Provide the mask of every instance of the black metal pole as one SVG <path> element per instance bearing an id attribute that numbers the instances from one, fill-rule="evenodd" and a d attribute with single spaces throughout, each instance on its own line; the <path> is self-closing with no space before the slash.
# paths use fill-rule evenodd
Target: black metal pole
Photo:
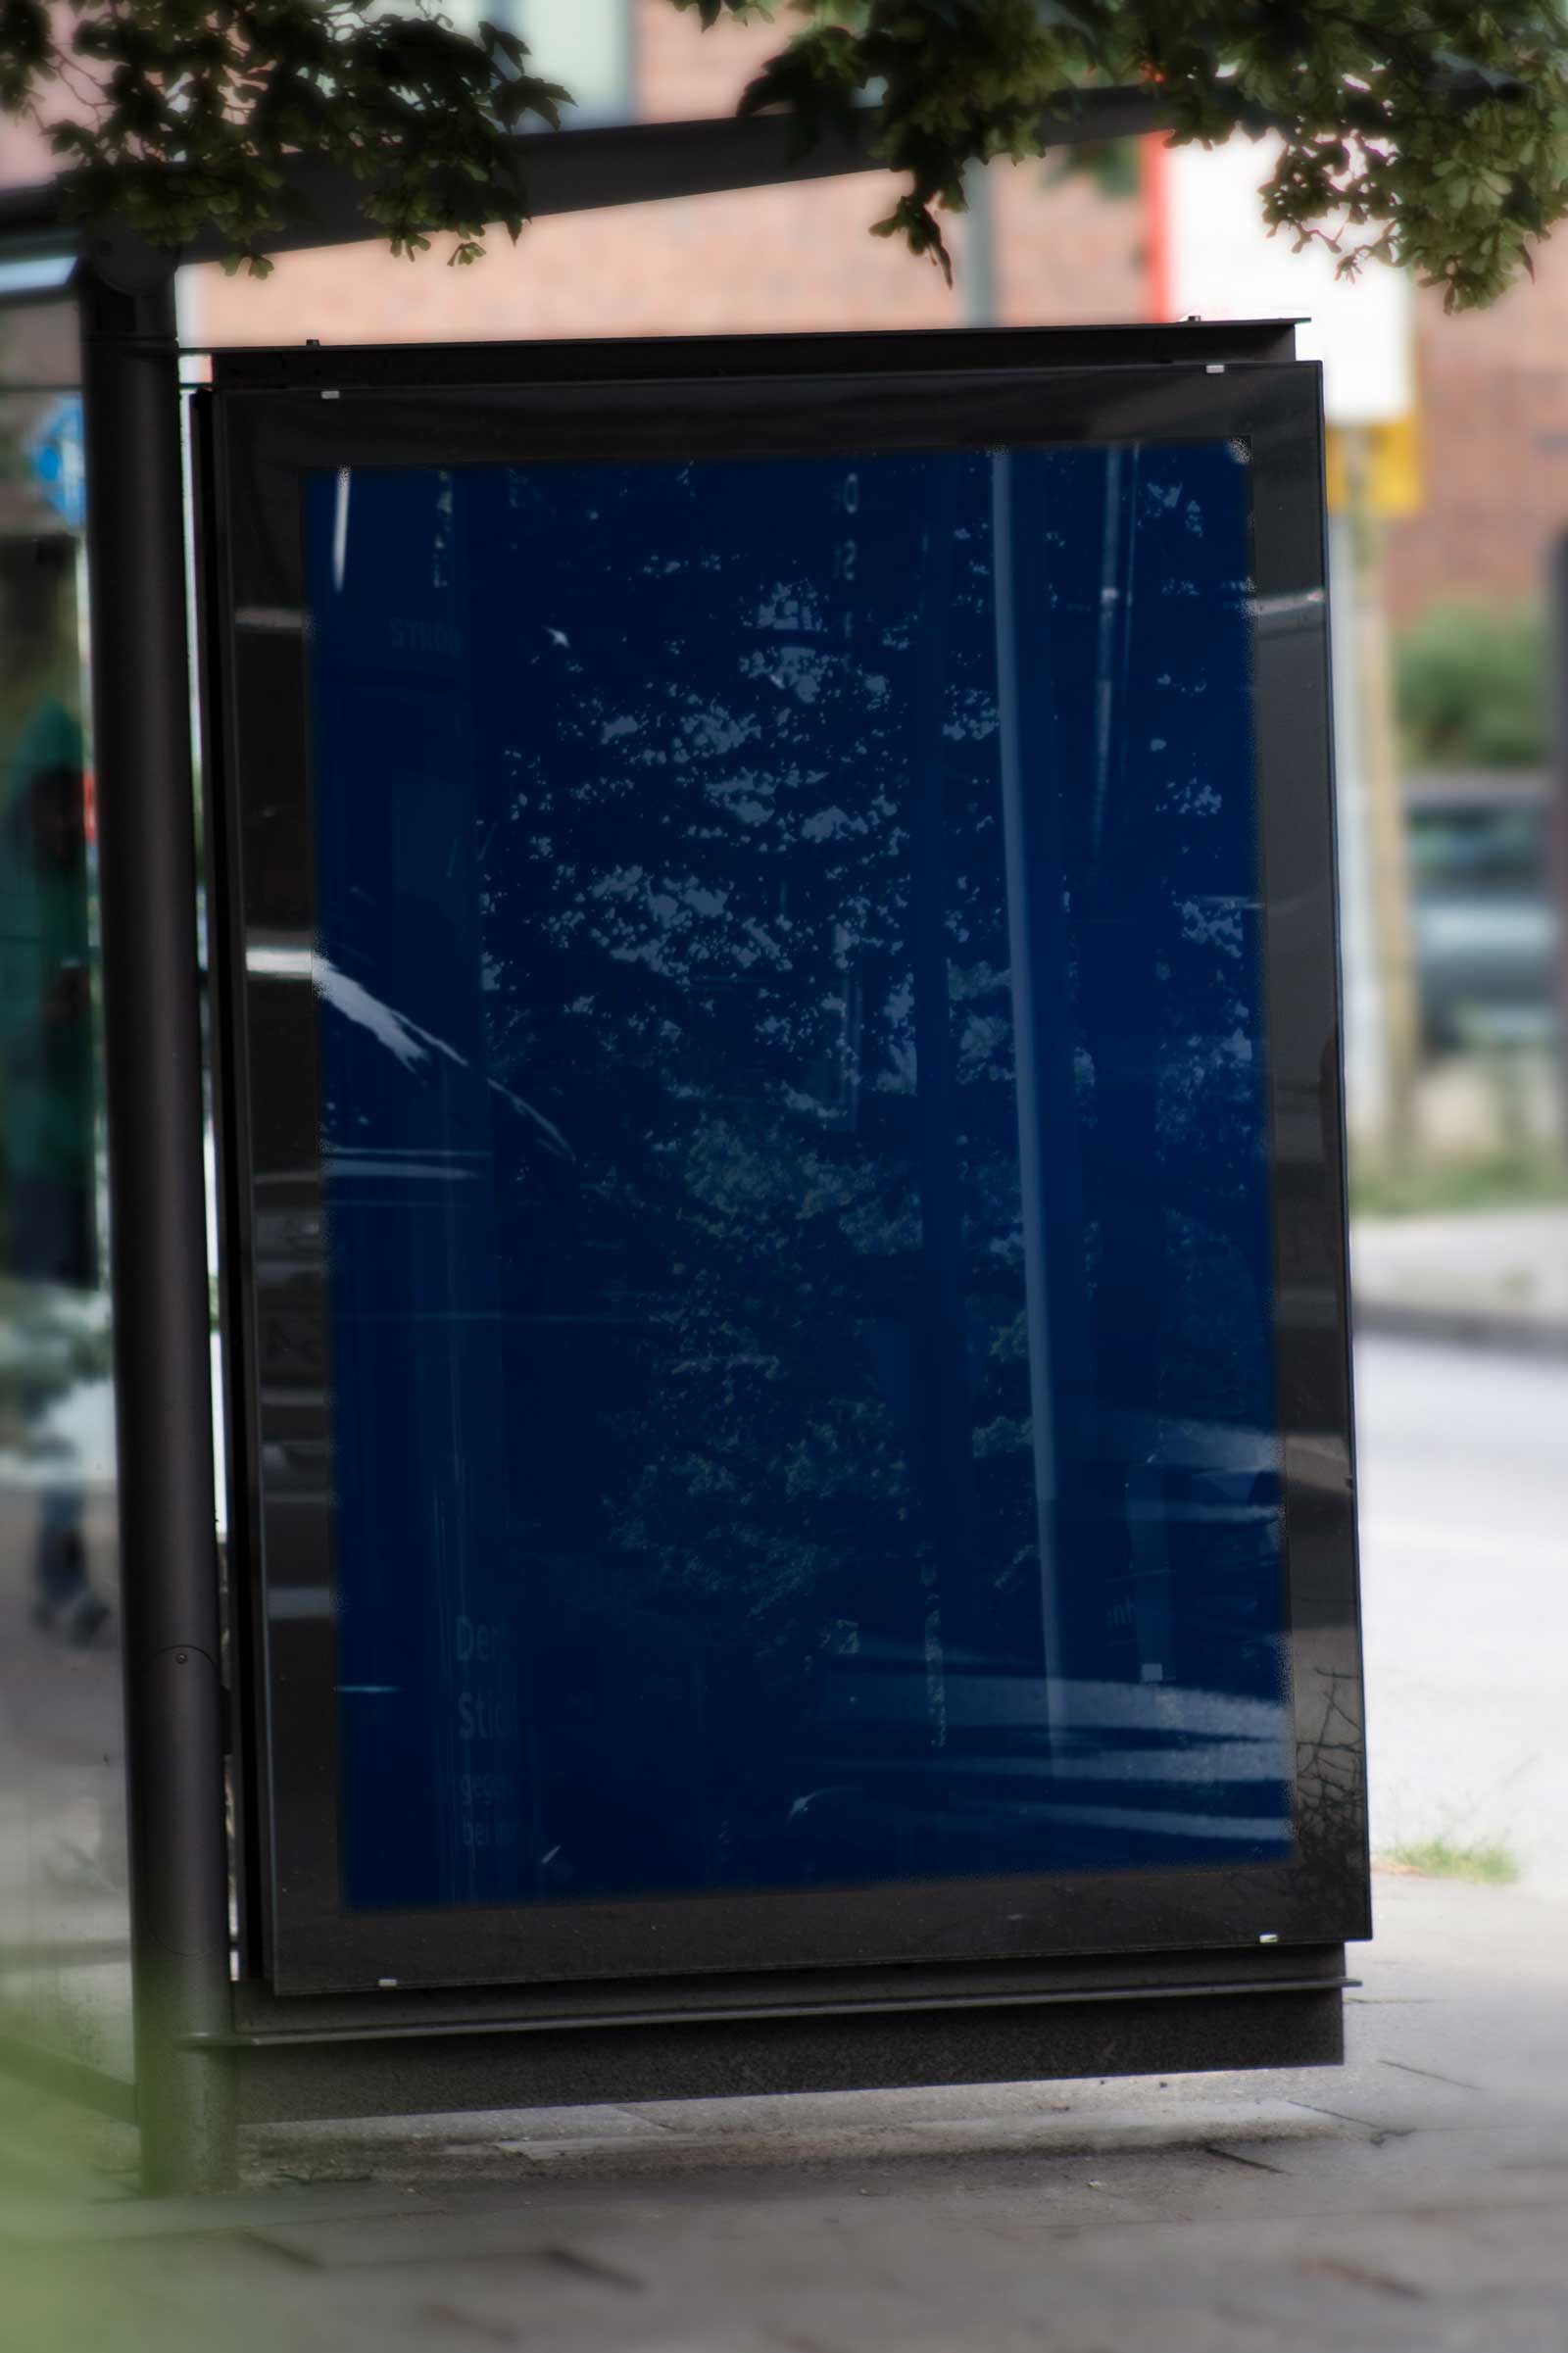
<path id="1" fill-rule="evenodd" d="M 829 128 L 803 149 L 794 119 L 786 113 L 597 126 L 517 135 L 514 144 L 527 171 L 528 210 L 532 218 L 837 176 L 884 169 L 875 151 L 876 109 L 867 107 L 862 120 L 846 129 Z M 284 167 L 287 189 L 298 208 L 278 230 L 261 241 L 270 255 L 385 237 L 385 227 L 366 214 L 364 186 L 341 169 L 302 154 Z M 1063 91 L 1044 108 L 1037 131 L 1043 149 L 1101 141 L 1169 127 L 1174 118 L 1169 101 L 1153 86 Z M 58 232 L 66 222 L 58 182 L 0 190 L 0 236 Z M 213 260 L 223 252 L 221 237 L 206 229 L 182 256 L 187 261 Z"/>
<path id="2" fill-rule="evenodd" d="M 234 2130 L 226 2060 L 188 2041 L 230 2026 L 220 1615 L 215 1533 L 183 483 L 172 271 L 168 260 L 111 250 L 80 282 L 94 722 L 98 806 L 137 2087 L 144 2185 L 150 2191 L 221 2187 L 231 2172 Z"/>

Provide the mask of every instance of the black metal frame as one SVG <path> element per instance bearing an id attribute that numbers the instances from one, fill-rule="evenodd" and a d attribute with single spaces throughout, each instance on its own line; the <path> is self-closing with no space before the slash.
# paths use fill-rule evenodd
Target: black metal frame
<path id="1" fill-rule="evenodd" d="M 1119 324 L 716 335 L 407 345 L 252 347 L 215 353 L 213 389 L 227 394 L 512 391 L 560 384 L 653 383 L 673 380 L 735 381 L 828 374 L 862 379 L 1010 368 L 1061 371 L 1095 368 L 1297 364 L 1294 320 L 1192 321 L 1175 324 Z"/>
<path id="2" fill-rule="evenodd" d="M 885 169 L 876 152 L 877 109 L 867 105 L 850 127 L 830 127 L 803 148 L 796 123 L 785 114 L 637 123 L 516 134 L 511 144 L 524 170 L 531 218 L 760 186 L 786 184 Z M 349 174 L 301 154 L 284 167 L 289 218 L 262 241 L 270 254 L 383 237 L 386 231 L 365 216 L 363 186 Z M 1041 149 L 1132 136 L 1170 127 L 1175 111 L 1154 85 L 1146 84 L 1097 89 L 1064 89 L 1043 104 L 1036 134 Z M 0 189 L 0 239 L 59 232 L 70 224 L 54 183 Z M 104 269 L 136 249 L 113 222 L 99 222 L 86 229 L 88 257 Z M 199 233 L 180 258 L 196 262 L 220 258 L 224 248 L 216 230 Z M 1266 126 L 1258 113 L 1248 119 L 1255 130 Z"/>
<path id="3" fill-rule="evenodd" d="M 172 278 L 136 292 L 88 276 L 81 285 L 102 926 L 137 2089 L 145 2180 L 152 2188 L 222 2181 L 233 2159 L 229 2078 L 181 2046 L 181 2034 L 222 2028 L 228 2008 L 227 1855 L 223 1811 L 224 1714 L 214 1496 L 202 1130 L 202 1060 L 184 560 L 183 482 Z"/>
<path id="4" fill-rule="evenodd" d="M 1238 1955 L 1165 1955 L 1063 1966 L 834 1973 L 618 1985 L 587 2000 L 581 1987 L 555 1993 L 347 1997 L 268 2001 L 256 1987 L 237 1988 L 233 2032 L 191 2044 L 230 2068 L 241 2122 L 928 2085 L 1335 2064 L 1343 2060 L 1344 1947 L 1325 1945 Z"/>
<path id="5" fill-rule="evenodd" d="M 1273 905 L 1267 988 L 1277 1074 L 1271 1113 L 1281 1169 L 1281 1401 L 1285 1413 L 1292 1632 L 1299 1670 L 1355 1682 L 1356 1639 L 1343 1224 L 1343 1120 L 1338 1084 L 1325 627 L 1298 602 L 1322 593 L 1317 371 L 1290 365 L 1291 329 L 1262 325 L 562 346 L 226 354 L 197 411 L 208 538 L 220 551 L 204 601 L 213 774 L 232 774 L 237 760 L 227 629 L 235 598 L 222 546 L 225 468 L 265 440 L 283 472 L 330 432 L 333 463 L 517 453 L 519 443 L 589 447 L 595 401 L 653 434 L 668 429 L 672 384 L 706 434 L 772 447 L 887 435 L 904 387 L 918 379 L 919 407 L 893 437 L 932 443 L 931 400 L 963 406 L 1007 370 L 1014 429 L 1032 408 L 1036 440 L 1062 440 L 1090 369 L 1118 419 L 1108 436 L 1170 432 L 1171 368 L 1193 433 L 1232 432 L 1262 410 L 1283 476 L 1262 470 L 1260 663 L 1298 668 L 1292 722 L 1263 731 L 1265 855 Z M 258 1857 L 266 1786 L 254 1718 L 246 1733 L 246 1965 L 231 2036 L 245 2114 L 283 2114 L 319 2074 L 328 2106 L 427 2104 L 457 2105 L 607 2096 L 665 2096 L 748 2078 L 772 2088 L 1336 2059 L 1344 1937 L 1368 1934 L 1362 1817 L 1312 1779 L 1313 1721 L 1300 1717 L 1311 1859 L 1305 1870 L 1241 1873 L 1217 1906 L 1196 1900 L 1192 1874 L 1170 1874 L 1158 1962 L 1107 1957 L 1151 1944 L 1146 1875 L 1136 1904 L 1102 1879 L 1074 1888 L 1085 1909 L 1076 1961 L 1029 1926 L 956 1972 L 921 1963 L 951 1889 L 877 1889 L 837 1914 L 849 1927 L 808 1954 L 783 1943 L 802 1898 L 701 1899 L 710 1974 L 650 1978 L 606 1905 L 575 1929 L 595 1944 L 588 1977 L 625 1972 L 612 1993 L 585 1983 L 563 1934 L 526 1985 L 474 1960 L 490 1922 L 465 1912 L 445 1919 L 410 1966 L 418 1916 L 362 1921 L 362 1985 L 398 1967 L 396 1991 L 332 1995 L 330 1954 L 301 1969 L 265 1948 Z M 210 833 L 224 861 L 220 1060 L 245 1071 L 242 886 L 232 809 L 216 808 Z M 229 1345 L 236 1369 L 250 1363 L 247 1203 L 234 1184 L 226 1186 Z M 258 1639 L 260 1497 L 253 1478 L 234 1492 L 240 1622 Z M 254 1386 L 243 1373 L 234 1395 L 236 1470 L 255 1462 Z M 769 380 L 789 386 L 768 427 L 756 421 Z M 280 551 L 279 511 L 245 517 Z M 956 1902 L 971 1921 L 987 1890 L 970 1886 Z M 793 1980 L 776 1972 L 791 1956 L 816 1963 Z M 230 1099 L 231 1147 L 246 1110 Z"/>

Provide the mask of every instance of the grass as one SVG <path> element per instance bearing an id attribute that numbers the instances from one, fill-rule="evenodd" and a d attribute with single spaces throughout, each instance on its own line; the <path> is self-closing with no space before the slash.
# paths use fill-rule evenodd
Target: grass
<path id="1" fill-rule="evenodd" d="M 1509 1886 L 1518 1882 L 1521 1866 L 1511 1848 L 1501 1839 L 1465 1842 L 1441 1836 L 1393 1847 L 1387 1859 L 1408 1871 L 1430 1878 L 1441 1878 L 1487 1886 Z"/>
<path id="2" fill-rule="evenodd" d="M 1560 1154 L 1543 1148 L 1488 1156 L 1396 1166 L 1352 1168 L 1349 1191 L 1352 1217 L 1394 1217 L 1486 1209 L 1568 1203 L 1568 1163 Z"/>

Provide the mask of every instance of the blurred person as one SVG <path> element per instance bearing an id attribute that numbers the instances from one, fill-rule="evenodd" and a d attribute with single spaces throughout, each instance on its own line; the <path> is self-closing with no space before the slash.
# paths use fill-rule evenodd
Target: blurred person
<path id="1" fill-rule="evenodd" d="M 24 690 L 0 810 L 0 1162 L 3 1171 L 3 1268 L 18 1283 L 90 1293 L 97 1281 L 93 1172 L 94 1107 L 83 736 L 74 703 L 75 653 L 68 597 L 75 556 L 72 541 L 54 536 L 8 549 L 4 664 Z M 79 1479 L 68 1474 L 42 1492 L 35 1539 L 33 1623 L 77 1645 L 90 1642 L 109 1612 L 91 1588 L 83 1525 L 85 1501 Z"/>

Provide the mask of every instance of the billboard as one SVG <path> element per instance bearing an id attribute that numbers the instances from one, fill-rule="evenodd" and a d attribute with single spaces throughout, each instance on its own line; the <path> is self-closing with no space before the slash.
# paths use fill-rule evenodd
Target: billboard
<path id="1" fill-rule="evenodd" d="M 220 920 L 235 1066 L 230 1250 L 248 1511 L 235 1516 L 256 1690 L 257 1966 L 280 1993 L 1335 1940 L 1364 1924 L 1345 1333 L 1317 379 L 1260 336 L 1241 364 L 1202 360 L 1180 339 L 1067 367 L 1054 337 L 842 340 L 734 347 L 489 356 L 471 381 L 418 382 L 420 355 L 310 355 L 332 384 L 235 358 L 213 397 L 208 514 L 225 817 Z"/>

